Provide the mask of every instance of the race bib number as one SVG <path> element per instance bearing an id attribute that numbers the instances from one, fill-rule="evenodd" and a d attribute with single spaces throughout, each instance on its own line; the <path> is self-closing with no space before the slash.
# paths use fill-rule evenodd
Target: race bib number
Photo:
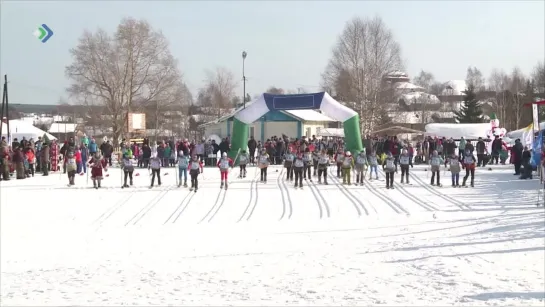
<path id="1" fill-rule="evenodd" d="M 344 159 L 343 163 L 344 164 L 342 165 L 347 167 L 351 165 L 351 161 L 353 161 L 349 158 L 345 158 L 347 159 Z"/>
<path id="2" fill-rule="evenodd" d="M 191 168 L 192 170 L 196 170 L 200 168 L 200 166 L 198 162 L 192 162 L 191 164 Z"/>
<path id="3" fill-rule="evenodd" d="M 260 160 L 259 160 L 261 164 L 266 164 L 267 162 L 267 157 L 262 157 L 264 156 L 260 157 Z"/>
<path id="4" fill-rule="evenodd" d="M 68 158 L 68 163 L 71 164 L 76 164 L 76 160 L 74 158 L 70 158 L 69 160 Z"/>
<path id="5" fill-rule="evenodd" d="M 241 156 L 239 160 L 239 162 L 242 162 L 243 163 L 247 161 L 247 157 L 245 156 Z"/>
<path id="6" fill-rule="evenodd" d="M 339 155 L 338 157 L 337 155 L 337 162 L 342 162 L 344 158 L 344 156 L 343 155 Z"/>
<path id="7" fill-rule="evenodd" d="M 387 168 L 394 168 L 395 166 L 394 161 L 391 160 L 387 160 L 386 163 Z"/>
<path id="8" fill-rule="evenodd" d="M 464 159 L 464 163 L 467 164 L 472 164 L 473 162 L 473 160 L 471 156 L 466 156 Z"/>
<path id="9" fill-rule="evenodd" d="M 179 162 L 179 166 L 182 167 L 187 167 L 188 163 L 187 159 L 183 158 L 180 158 Z"/>
<path id="10" fill-rule="evenodd" d="M 295 167 L 302 167 L 304 166 L 304 162 L 302 160 L 298 159 L 295 161 Z"/>
<path id="11" fill-rule="evenodd" d="M 365 157 L 362 157 L 361 156 L 357 157 L 357 160 L 356 160 L 358 164 L 365 164 L 366 160 Z"/>
<path id="12" fill-rule="evenodd" d="M 453 166 L 459 166 L 459 161 L 454 159 L 451 159 L 450 161 L 450 165 Z"/>
<path id="13" fill-rule="evenodd" d="M 409 164 L 409 157 L 401 157 L 400 159 L 400 163 L 403 164 Z"/>
<path id="14" fill-rule="evenodd" d="M 220 168 L 223 169 L 228 169 L 229 167 L 229 161 L 227 160 L 222 160 L 220 163 Z"/>
<path id="15" fill-rule="evenodd" d="M 431 166 L 432 165 L 436 166 L 440 164 L 440 160 L 437 158 L 432 158 L 431 162 Z"/>
<path id="16" fill-rule="evenodd" d="M 319 159 L 319 163 L 322 164 L 327 164 L 329 160 L 329 157 L 322 157 Z"/>

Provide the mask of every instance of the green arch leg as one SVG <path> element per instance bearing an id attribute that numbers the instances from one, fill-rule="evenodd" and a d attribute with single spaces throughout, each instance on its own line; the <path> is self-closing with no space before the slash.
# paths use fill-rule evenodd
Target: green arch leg
<path id="1" fill-rule="evenodd" d="M 346 149 L 352 153 L 352 154 L 356 154 L 362 151 L 363 149 L 361 134 L 359 123 L 359 116 L 356 114 L 355 116 L 345 121 L 343 124 L 345 139 L 345 143 Z"/>
<path id="2" fill-rule="evenodd" d="M 228 155 L 231 159 L 235 159 L 236 156 L 239 149 L 241 150 L 247 150 L 248 139 L 249 133 L 249 125 L 242 122 L 236 118 L 234 118 L 233 123 L 233 129 L 231 141 L 231 148 Z M 234 161 L 235 165 L 237 165 L 239 161 Z"/>

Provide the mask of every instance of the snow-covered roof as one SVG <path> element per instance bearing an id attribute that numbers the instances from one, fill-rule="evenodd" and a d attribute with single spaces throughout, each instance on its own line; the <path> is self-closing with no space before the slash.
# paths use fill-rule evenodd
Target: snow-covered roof
<path id="1" fill-rule="evenodd" d="M 398 77 L 405 78 L 409 78 L 408 74 L 402 71 L 398 70 L 394 71 L 387 73 L 385 77 L 389 77 L 400 78 Z"/>
<path id="2" fill-rule="evenodd" d="M 49 133 L 72 133 L 76 131 L 77 125 L 72 123 L 52 123 L 50 129 L 49 128 Z"/>
<path id="3" fill-rule="evenodd" d="M 397 82 L 393 84 L 393 86 L 394 88 L 400 90 L 424 90 L 424 88 L 409 82 Z"/>
<path id="4" fill-rule="evenodd" d="M 430 94 L 420 91 L 416 92 L 412 92 L 404 94 L 401 95 L 401 99 L 403 99 L 406 104 L 421 103 L 437 104 L 441 103 L 439 99 L 434 95 Z"/>
<path id="5" fill-rule="evenodd" d="M 444 95 L 464 95 L 464 93 L 463 93 L 466 89 L 466 81 L 464 80 L 451 80 L 444 83 L 445 87 L 441 94 Z"/>
<path id="6" fill-rule="evenodd" d="M 452 112 L 425 111 L 424 112 L 420 111 L 395 111 L 393 112 L 388 112 L 388 116 L 391 118 L 393 123 L 415 124 L 428 123 L 432 121 L 432 116 L 437 116 L 440 118 L 454 118 L 455 114 Z M 425 116 L 424 120 L 422 120 L 422 116 Z"/>
<path id="7" fill-rule="evenodd" d="M 27 139 L 34 138 L 35 140 L 39 137 L 42 137 L 45 133 L 50 140 L 57 140 L 54 136 L 36 127 L 31 124 L 24 121 L 18 120 L 10 120 L 9 123 L 10 133 L 12 136 L 12 138 L 22 138 L 23 136 Z M 4 123 L 2 123 L 2 136 L 7 136 L 7 125 Z"/>
<path id="8" fill-rule="evenodd" d="M 309 121 L 328 122 L 333 122 L 337 121 L 329 117 L 316 111 L 307 109 L 301 109 L 297 110 L 289 110 L 283 111 L 290 115 L 294 116 L 304 121 Z"/>

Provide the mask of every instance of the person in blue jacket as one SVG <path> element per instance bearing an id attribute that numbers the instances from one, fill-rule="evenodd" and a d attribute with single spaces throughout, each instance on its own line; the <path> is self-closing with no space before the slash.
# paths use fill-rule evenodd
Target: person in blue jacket
<path id="1" fill-rule="evenodd" d="M 89 160 L 89 149 L 88 149 L 86 144 L 84 143 L 80 146 L 82 161 L 83 161 L 82 165 L 83 171 L 83 173 L 86 173 L 87 167 L 87 163 L 85 162 Z"/>
<path id="2" fill-rule="evenodd" d="M 97 151 L 98 151 L 98 147 L 94 138 L 92 138 L 89 144 L 89 154 L 90 156 L 94 156 Z"/>

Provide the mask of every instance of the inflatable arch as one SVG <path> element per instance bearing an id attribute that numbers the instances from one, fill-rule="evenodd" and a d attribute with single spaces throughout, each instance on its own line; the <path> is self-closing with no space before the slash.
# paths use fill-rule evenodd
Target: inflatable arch
<path id="1" fill-rule="evenodd" d="M 274 110 L 318 109 L 322 111 L 325 115 L 343 123 L 345 138 L 345 145 L 347 149 L 352 152 L 359 152 L 363 149 L 359 124 L 359 116 L 355 111 L 341 104 L 334 99 L 326 92 L 319 93 L 284 95 L 263 94 L 247 107 L 239 112 L 234 116 L 232 133 L 230 157 L 235 158 L 239 149 L 246 149 L 247 145 L 250 125 L 268 112 Z"/>

